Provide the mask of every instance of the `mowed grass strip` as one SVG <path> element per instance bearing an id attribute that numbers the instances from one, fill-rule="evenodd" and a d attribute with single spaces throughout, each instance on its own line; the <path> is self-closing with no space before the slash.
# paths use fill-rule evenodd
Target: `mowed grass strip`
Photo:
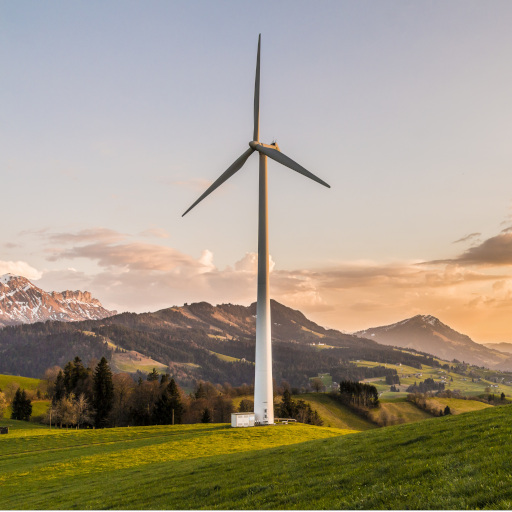
<path id="1" fill-rule="evenodd" d="M 40 469 L 31 470 L 28 464 L 25 474 L 7 478 L 0 488 L 0 508 L 22 509 L 326 509 L 510 509 L 512 505 L 512 406 L 502 406 L 461 415 L 436 418 L 413 424 L 377 429 L 350 435 L 333 437 L 320 427 L 295 426 L 271 427 L 239 430 L 216 426 L 194 429 L 173 427 L 187 440 L 198 439 L 197 450 L 189 442 L 176 458 L 152 460 L 156 452 L 149 452 L 135 465 L 128 464 L 94 467 L 94 458 L 89 458 L 86 451 L 84 465 L 68 471 L 63 465 L 41 478 Z M 216 454 L 216 449 L 198 457 L 201 436 L 210 437 L 212 444 L 230 444 L 227 439 L 232 436 L 240 451 Z M 286 445 L 264 448 L 272 437 L 293 436 L 296 442 L 316 431 L 327 437 Z M 262 449 L 252 449 L 253 442 Z"/>

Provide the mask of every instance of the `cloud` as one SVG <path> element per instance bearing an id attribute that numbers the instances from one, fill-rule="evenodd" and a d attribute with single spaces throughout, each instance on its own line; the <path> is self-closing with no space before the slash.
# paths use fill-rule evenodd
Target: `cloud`
<path id="1" fill-rule="evenodd" d="M 159 228 L 150 228 L 140 233 L 140 236 L 145 237 L 151 237 L 164 239 L 169 238 L 169 234 L 166 230 Z"/>
<path id="2" fill-rule="evenodd" d="M 258 261 L 258 257 L 257 253 L 251 252 L 247 252 L 243 258 L 235 263 L 235 271 L 257 273 Z M 269 272 L 273 271 L 275 267 L 275 263 L 270 254 L 269 256 Z"/>
<path id="3" fill-rule="evenodd" d="M 505 315 L 507 305 L 512 306 L 512 277 L 504 266 L 512 263 L 512 233 L 502 233 L 466 251 L 456 259 L 433 261 L 399 261 L 386 264 L 374 261 L 343 262 L 314 269 L 278 269 L 271 259 L 270 289 L 272 298 L 302 311 L 320 324 L 346 330 L 356 330 L 377 325 L 384 325 L 418 314 L 435 314 L 463 333 L 472 325 L 478 333 L 477 322 L 496 330 L 506 321 L 495 312 Z M 206 248 L 197 258 L 170 246 L 134 240 L 126 235 L 102 227 L 72 233 L 44 234 L 43 239 L 49 243 L 60 239 L 65 249 L 47 248 L 48 260 L 67 267 L 71 265 L 80 269 L 83 259 L 86 267 L 100 269 L 86 274 L 71 268 L 43 272 L 44 289 L 62 290 L 72 286 L 76 289 L 87 289 L 108 308 L 120 311 L 154 311 L 187 302 L 206 301 L 215 304 L 228 302 L 248 305 L 256 300 L 257 253 L 247 253 L 232 265 L 221 269 L 216 266 L 214 254 Z"/>
<path id="4" fill-rule="evenodd" d="M 121 241 L 127 238 L 129 236 L 107 228 L 99 227 L 85 229 L 75 233 L 53 233 L 45 234 L 46 238 L 54 243 L 71 244 L 78 244 L 93 241 L 97 241 L 107 243 L 113 243 Z"/>
<path id="5" fill-rule="evenodd" d="M 59 291 L 72 290 L 91 291 L 91 285 L 93 278 L 85 273 L 72 268 L 65 268 L 67 269 L 55 270 L 44 270 L 38 284 L 41 288 L 47 291 Z"/>
<path id="6" fill-rule="evenodd" d="M 475 232 L 467 235 L 451 243 L 454 243 L 452 244 L 458 243 L 465 242 L 477 237 L 481 236 L 481 233 L 477 232 Z"/>
<path id="7" fill-rule="evenodd" d="M 119 244 L 99 243 L 73 247 L 66 250 L 51 250 L 54 252 L 48 257 L 48 261 L 56 261 L 64 259 L 70 259 L 83 258 L 96 261 L 100 267 L 111 270 L 118 268 L 124 269 L 124 271 L 158 271 L 179 273 L 203 270 L 209 263 L 201 260 L 197 260 L 192 257 L 172 248 L 153 244 L 138 242 Z"/>
<path id="8" fill-rule="evenodd" d="M 27 263 L 23 261 L 0 261 L 0 275 L 6 274 L 8 273 L 25 277 L 30 280 L 36 280 L 41 279 L 42 273 Z"/>
<path id="9" fill-rule="evenodd" d="M 453 261 L 460 264 L 469 265 L 497 266 L 512 265 L 512 233 L 507 232 L 503 232 L 498 235 L 490 238 L 479 245 L 469 249 Z"/>

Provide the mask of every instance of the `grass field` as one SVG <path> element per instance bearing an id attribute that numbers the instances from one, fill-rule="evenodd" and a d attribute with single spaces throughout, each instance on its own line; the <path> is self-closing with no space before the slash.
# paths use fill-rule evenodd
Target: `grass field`
<path id="1" fill-rule="evenodd" d="M 380 407 L 371 410 L 370 415 L 371 419 L 381 425 L 392 425 L 406 423 L 413 423 L 432 418 L 432 415 L 421 409 L 412 403 L 401 400 L 396 401 L 381 402 Z"/>
<path id="2" fill-rule="evenodd" d="M 116 353 L 113 354 L 111 363 L 113 368 L 121 372 L 128 372 L 133 373 L 138 370 L 145 373 L 150 373 L 155 367 L 159 373 L 165 373 L 168 368 L 167 366 L 150 358 L 144 356 L 144 355 L 134 351 L 126 351 L 128 352 Z"/>
<path id="3" fill-rule="evenodd" d="M 229 356 L 212 351 L 208 350 L 209 353 L 215 356 L 219 359 L 228 362 L 234 362 L 241 361 L 239 360 L 241 359 L 230 356 Z"/>
<path id="4" fill-rule="evenodd" d="M 17 384 L 21 388 L 27 390 L 36 390 L 40 383 L 40 379 L 8 375 L 0 375 L 0 390 L 4 391 L 9 385 L 13 383 Z"/>
<path id="5" fill-rule="evenodd" d="M 377 428 L 376 425 L 353 412 L 347 407 L 333 399 L 329 395 L 321 393 L 311 393 L 293 396 L 294 399 L 301 399 L 310 404 L 312 408 L 316 410 L 324 422 L 324 426 L 345 429 L 351 429 L 361 431 Z"/>
<path id="6" fill-rule="evenodd" d="M 449 398 L 442 398 L 434 397 L 428 399 L 428 402 L 438 409 L 444 410 L 446 406 L 450 407 L 451 414 L 455 415 L 467 412 L 471 412 L 479 410 L 488 408 L 493 406 L 485 403 L 473 400 L 468 400 Z"/>
<path id="7" fill-rule="evenodd" d="M 0 509 L 36 508 L 103 508 L 108 494 L 117 494 L 113 501 L 122 500 L 127 508 L 148 508 L 143 502 L 148 491 L 148 482 L 140 483 L 138 477 L 144 475 L 150 479 L 161 477 L 164 469 L 166 483 L 161 483 L 167 490 L 174 477 L 174 469 L 189 468 L 185 473 L 191 481 L 195 480 L 189 473 L 204 462 L 236 454 L 253 453 L 313 440 L 330 438 L 350 433 L 351 431 L 301 425 L 294 425 L 245 429 L 232 429 L 225 425 L 200 425 L 149 427 L 97 430 L 15 429 L 11 433 L 0 438 Z M 115 490 L 111 478 L 122 473 L 132 481 L 125 488 L 131 488 L 130 498 Z M 138 496 L 142 501 L 133 507 L 131 501 Z M 112 501 L 107 507 L 118 507 Z"/>
<path id="8" fill-rule="evenodd" d="M 32 410 L 31 421 L 39 421 L 39 419 L 47 413 L 50 404 L 50 400 L 40 400 L 38 401 L 32 401 Z M 8 406 L 4 412 L 3 416 L 4 420 L 10 418 L 12 410 L 11 411 L 11 406 Z"/>
<path id="9" fill-rule="evenodd" d="M 385 364 L 368 361 L 359 361 L 355 363 L 359 366 L 372 367 L 381 365 L 389 368 L 396 369 L 399 376 L 401 384 L 399 393 L 389 391 L 390 386 L 386 384 L 384 378 L 369 379 L 365 380 L 376 386 L 377 390 L 381 393 L 381 399 L 398 398 L 404 398 L 407 394 L 404 390 L 415 382 L 419 383 L 427 378 L 431 378 L 440 383 L 444 377 L 445 382 L 446 390 L 459 390 L 463 396 L 477 396 L 485 393 L 485 389 L 495 383 L 484 379 L 492 372 L 484 370 L 473 370 L 482 375 L 482 380 L 478 382 L 472 382 L 472 379 L 464 375 L 425 365 L 419 370 L 405 365 Z M 512 386 L 500 382 L 497 388 L 492 388 L 491 393 L 499 395 L 503 392 L 510 397 L 512 396 Z"/>
<path id="10" fill-rule="evenodd" d="M 320 393 L 309 393 L 307 394 L 292 395 L 294 400 L 303 400 L 316 410 L 324 423 L 323 426 L 328 427 L 361 431 L 378 427 L 375 424 L 363 418 L 352 411 L 347 407 L 333 399 L 328 394 Z M 248 395 L 233 398 L 233 404 L 236 410 L 238 410 L 241 400 L 246 399 L 253 401 L 253 395 Z M 276 402 L 280 401 L 282 397 L 277 397 Z"/>
<path id="11" fill-rule="evenodd" d="M 435 418 L 426 421 L 345 435 L 346 431 L 301 425 L 236 429 L 220 425 L 205 425 L 77 431 L 64 431 L 44 429 L 18 430 L 0 438 L 0 509 L 298 509 L 510 509 L 512 505 L 512 406 L 502 406 L 460 415 Z"/>

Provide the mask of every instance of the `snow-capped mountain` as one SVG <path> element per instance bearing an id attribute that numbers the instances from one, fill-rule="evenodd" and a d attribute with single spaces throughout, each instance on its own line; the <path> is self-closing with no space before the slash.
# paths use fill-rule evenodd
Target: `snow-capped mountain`
<path id="1" fill-rule="evenodd" d="M 24 277 L 7 274 L 0 277 L 0 327 L 11 325 L 50 320 L 69 321 L 76 321 L 90 319 L 101 319 L 116 314 L 116 312 L 105 309 L 99 301 L 91 296 L 90 292 L 75 291 L 53 292 L 48 293 L 32 284 L 29 280 Z"/>
<path id="2" fill-rule="evenodd" d="M 354 333 L 359 336 L 371 339 L 381 344 L 413 349 L 431 354 L 449 361 L 453 359 L 491 368 L 502 369 L 512 369 L 512 359 L 508 355 L 475 342 L 468 336 L 460 333 L 451 328 L 432 315 L 417 315 L 411 318 L 390 325 L 372 328 Z"/>

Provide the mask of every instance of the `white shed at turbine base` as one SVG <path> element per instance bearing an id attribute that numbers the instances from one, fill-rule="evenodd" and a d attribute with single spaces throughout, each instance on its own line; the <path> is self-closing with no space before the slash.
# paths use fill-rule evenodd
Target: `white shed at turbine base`
<path id="1" fill-rule="evenodd" d="M 255 426 L 255 416 L 254 412 L 244 412 L 240 413 L 231 413 L 231 427 L 251 427 Z"/>

